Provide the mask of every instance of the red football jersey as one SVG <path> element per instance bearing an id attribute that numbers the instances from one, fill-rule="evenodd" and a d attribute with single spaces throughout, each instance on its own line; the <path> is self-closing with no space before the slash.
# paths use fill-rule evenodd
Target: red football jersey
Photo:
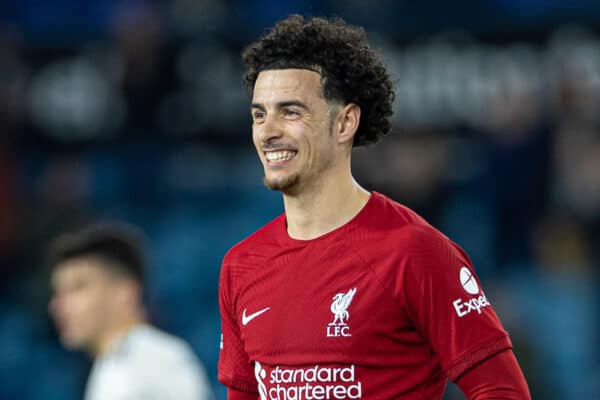
<path id="1" fill-rule="evenodd" d="M 452 380 L 480 361 L 511 346 L 510 340 L 484 293 L 465 252 L 411 210 L 374 191 L 365 207 L 347 224 L 314 240 L 294 240 L 287 235 L 285 215 L 280 216 L 231 249 L 224 258 L 220 281 L 220 304 L 222 323 L 222 339 L 219 367 L 219 382 L 237 390 L 258 392 L 261 399 L 295 400 L 326 399 L 441 399 L 447 378 Z"/>

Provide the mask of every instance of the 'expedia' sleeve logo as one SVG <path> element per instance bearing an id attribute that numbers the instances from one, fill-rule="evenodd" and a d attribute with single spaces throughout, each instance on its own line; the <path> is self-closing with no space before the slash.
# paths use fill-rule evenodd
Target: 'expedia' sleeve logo
<path id="1" fill-rule="evenodd" d="M 453 301 L 453 305 L 458 317 L 463 317 L 473 311 L 475 311 L 479 314 L 481 314 L 481 309 L 491 305 L 487 299 L 484 293 L 480 290 L 476 280 L 471 271 L 465 266 L 460 269 L 459 277 L 461 285 L 466 292 L 471 295 L 476 295 L 482 293 L 478 297 L 463 301 L 463 299 L 459 298 Z"/>

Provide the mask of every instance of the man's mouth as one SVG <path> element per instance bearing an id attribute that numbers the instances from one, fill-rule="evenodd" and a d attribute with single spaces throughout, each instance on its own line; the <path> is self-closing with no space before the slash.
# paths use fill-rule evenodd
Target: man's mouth
<path id="1" fill-rule="evenodd" d="M 265 151 L 265 157 L 269 163 L 282 163 L 288 161 L 292 159 L 297 155 L 297 151 L 289 150 L 279 150 L 275 151 Z"/>

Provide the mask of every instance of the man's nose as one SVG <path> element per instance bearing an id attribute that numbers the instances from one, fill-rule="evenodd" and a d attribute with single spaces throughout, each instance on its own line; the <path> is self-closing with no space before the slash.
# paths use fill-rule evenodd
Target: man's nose
<path id="1" fill-rule="evenodd" d="M 272 140 L 281 137 L 283 134 L 283 127 L 281 122 L 279 118 L 275 114 L 269 113 L 265 118 L 262 125 L 260 126 L 259 137 L 263 143 L 267 143 Z"/>

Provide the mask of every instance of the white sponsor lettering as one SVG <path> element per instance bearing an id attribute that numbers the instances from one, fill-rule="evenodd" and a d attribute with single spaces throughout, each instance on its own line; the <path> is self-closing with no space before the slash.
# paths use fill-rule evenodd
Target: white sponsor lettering
<path id="1" fill-rule="evenodd" d="M 339 336 L 347 337 L 352 336 L 349 329 L 349 326 L 345 325 L 346 326 L 340 326 L 328 325 L 327 328 L 327 337 L 341 337 Z"/>
<path id="2" fill-rule="evenodd" d="M 477 311 L 478 314 L 481 314 L 481 309 L 491 305 L 483 292 L 479 297 L 464 301 L 460 298 L 456 299 L 453 303 L 453 305 L 459 317 L 463 317 L 473 311 Z"/>
<path id="3" fill-rule="evenodd" d="M 269 389 L 269 399 L 274 400 L 311 400 L 334 399 L 362 399 L 362 385 L 360 382 L 355 385 L 351 385 L 347 387 L 342 385 L 329 385 L 325 386 L 319 385 L 312 385 L 308 383 L 301 386 L 286 387 L 278 385 Z"/>
<path id="4" fill-rule="evenodd" d="M 255 376 L 257 380 L 261 400 L 311 400 L 334 399 L 362 399 L 362 382 L 356 380 L 355 366 L 341 367 L 323 367 L 316 365 L 310 368 L 302 369 L 276 367 L 269 373 L 269 389 L 265 383 L 266 371 L 257 361 L 255 367 Z"/>
<path id="5" fill-rule="evenodd" d="M 255 371 L 255 377 L 257 381 L 259 394 L 261 400 L 268 400 L 267 393 L 266 384 L 265 386 L 264 380 L 266 377 L 266 371 L 258 361 L 256 361 L 255 364 L 254 373 Z"/>

